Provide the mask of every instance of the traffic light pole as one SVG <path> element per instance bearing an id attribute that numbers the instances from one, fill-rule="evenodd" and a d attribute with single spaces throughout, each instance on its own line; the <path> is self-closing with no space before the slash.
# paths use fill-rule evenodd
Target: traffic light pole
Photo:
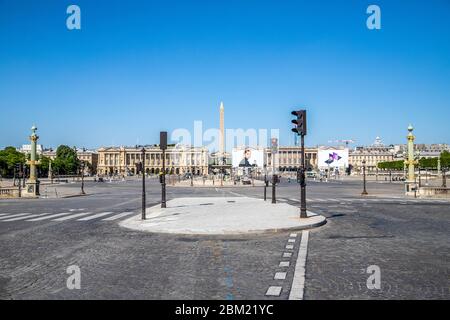
<path id="1" fill-rule="evenodd" d="M 145 220 L 146 218 L 146 199 L 145 180 L 145 150 L 146 149 L 142 148 L 141 152 L 142 158 L 142 162 L 141 160 L 142 166 L 141 164 L 142 174 L 142 220 Z"/>
<path id="2" fill-rule="evenodd" d="M 301 191 L 301 199 L 300 214 L 300 218 L 307 218 L 306 199 L 306 194 L 305 163 L 305 157 L 304 138 L 304 134 L 302 134 L 301 137 L 301 162 L 302 160 L 301 169 L 301 185 L 300 183 Z"/>
<path id="3" fill-rule="evenodd" d="M 265 169 L 264 174 L 265 172 L 264 177 L 264 201 L 266 201 L 267 197 L 267 188 L 268 184 L 267 175 L 267 168 L 265 164 L 264 166 L 264 171 Z"/>
<path id="4" fill-rule="evenodd" d="M 274 173 L 272 176 L 272 203 L 275 204 L 276 204 L 276 176 Z"/>
<path id="5" fill-rule="evenodd" d="M 163 156 L 162 164 L 163 168 L 162 181 L 162 193 L 161 208 L 166 208 L 166 190 L 165 173 L 165 149 L 163 149 L 162 152 L 162 158 Z"/>
<path id="6" fill-rule="evenodd" d="M 297 136 L 300 135 L 301 137 L 301 166 L 299 174 L 300 186 L 300 195 L 301 199 L 300 210 L 300 218 L 307 218 L 306 199 L 306 183 L 305 170 L 306 172 L 305 165 L 305 156 L 304 137 L 307 133 L 306 116 L 306 110 L 297 110 L 290 113 L 297 117 L 291 121 L 295 126 L 292 130 Z M 328 172 L 329 175 L 329 169 Z"/>
<path id="7" fill-rule="evenodd" d="M 272 165 L 273 169 L 272 176 L 272 204 L 276 204 L 276 183 L 275 166 L 275 152 L 272 151 Z"/>

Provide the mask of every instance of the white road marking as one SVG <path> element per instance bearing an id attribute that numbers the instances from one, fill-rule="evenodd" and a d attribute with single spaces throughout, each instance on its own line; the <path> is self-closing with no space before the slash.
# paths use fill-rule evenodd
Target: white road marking
<path id="1" fill-rule="evenodd" d="M 284 272 L 276 272 L 274 278 L 276 280 L 282 280 L 286 279 L 286 274 L 288 273 Z"/>
<path id="2" fill-rule="evenodd" d="M 280 286 L 272 286 L 270 287 L 269 287 L 265 295 L 268 296 L 280 296 L 281 290 L 282 292 L 282 287 Z"/>
<path id="3" fill-rule="evenodd" d="M 289 267 L 290 263 L 289 261 L 282 261 L 279 263 L 279 267 Z"/>
<path id="4" fill-rule="evenodd" d="M 96 214 L 95 215 L 82 218 L 77 220 L 78 221 L 87 221 L 91 220 L 104 216 L 114 213 L 112 212 L 104 212 Z"/>
<path id="5" fill-rule="evenodd" d="M 8 222 L 22 220 L 29 219 L 27 218 L 37 217 L 49 214 L 51 213 L 42 213 L 40 214 L 30 214 L 23 216 L 16 217 L 9 219 L 3 220 L 1 221 Z"/>
<path id="6" fill-rule="evenodd" d="M 0 220 L 7 219 L 20 216 L 29 215 L 32 213 L 20 213 L 18 214 L 12 214 L 5 216 L 0 217 Z"/>
<path id="7" fill-rule="evenodd" d="M 306 269 L 307 247 L 308 247 L 309 231 L 303 231 L 300 244 L 298 255 L 295 267 L 294 276 L 289 297 L 289 300 L 303 300 L 304 294 L 305 281 Z"/>
<path id="8" fill-rule="evenodd" d="M 105 221 L 111 221 L 124 217 L 128 215 L 135 214 L 135 212 L 125 212 L 118 214 L 101 220 Z"/>
<path id="9" fill-rule="evenodd" d="M 93 213 L 91 212 L 85 212 L 81 213 L 73 214 L 71 215 L 59 218 L 54 219 L 51 221 L 64 221 L 75 218 L 86 215 L 91 214 Z"/>
<path id="10" fill-rule="evenodd" d="M 37 218 L 26 220 L 27 221 L 39 221 L 43 220 L 50 219 L 61 216 L 71 214 L 71 212 L 65 212 L 63 213 L 54 214 L 47 216 L 45 216 Z"/>
<path id="11" fill-rule="evenodd" d="M 231 191 L 228 191 L 229 193 L 239 197 L 242 197 L 242 195 Z"/>
<path id="12" fill-rule="evenodd" d="M 286 245 L 286 249 L 291 250 L 295 247 L 292 245 Z"/>

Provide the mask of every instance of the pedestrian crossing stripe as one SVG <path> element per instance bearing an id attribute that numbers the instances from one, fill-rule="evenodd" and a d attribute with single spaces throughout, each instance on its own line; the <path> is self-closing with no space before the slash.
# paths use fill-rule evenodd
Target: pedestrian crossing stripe
<path id="1" fill-rule="evenodd" d="M 50 213 L 43 213 L 39 214 L 30 214 L 23 216 L 19 215 L 12 218 L 6 219 L 1 221 L 3 221 L 8 222 L 22 220 L 35 217 L 41 216 L 49 214 Z"/>
<path id="2" fill-rule="evenodd" d="M 135 213 L 136 212 L 125 212 L 118 214 L 101 220 L 105 221 L 113 221 L 118 219 Z"/>
<path id="3" fill-rule="evenodd" d="M 101 219 L 103 221 L 114 221 L 119 219 L 137 213 L 130 211 L 122 212 L 118 213 L 110 212 L 102 212 L 98 213 L 88 212 L 81 212 L 75 213 L 69 210 L 69 212 L 57 213 L 56 214 L 50 213 L 39 213 L 41 214 L 24 213 L 8 214 L 5 216 L 0 216 L 0 222 L 25 221 L 29 221 L 31 222 L 47 220 L 56 221 L 60 222 L 69 220 L 74 219 L 77 221 L 87 221 L 95 219 L 104 217 L 109 215 L 113 215 L 112 216 Z"/>
<path id="4" fill-rule="evenodd" d="M 52 221 L 64 221 L 75 218 L 80 217 L 86 215 L 92 214 L 92 212 L 82 212 L 84 213 L 79 213 L 70 215 L 68 216 L 64 216 L 60 218 L 52 219 Z"/>
<path id="5" fill-rule="evenodd" d="M 5 216 L 0 217 L 0 220 L 7 219 L 20 216 L 29 215 L 32 213 L 20 213 L 18 214 L 9 214 Z"/>
<path id="6" fill-rule="evenodd" d="M 25 220 L 28 221 L 38 221 L 54 218 L 59 217 L 65 215 L 72 214 L 72 212 L 63 212 L 65 213 L 54 214 L 47 216 L 40 217 L 32 219 Z"/>
<path id="7" fill-rule="evenodd" d="M 78 219 L 77 221 L 86 221 L 90 220 L 104 216 L 114 213 L 112 212 L 102 212 L 104 213 L 99 213 L 92 216 L 90 216 Z"/>

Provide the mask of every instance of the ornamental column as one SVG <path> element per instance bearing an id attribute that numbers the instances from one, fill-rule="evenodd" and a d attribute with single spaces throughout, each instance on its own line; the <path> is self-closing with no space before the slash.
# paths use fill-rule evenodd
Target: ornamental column
<path id="1" fill-rule="evenodd" d="M 408 171 L 407 178 L 405 185 L 405 191 L 407 195 L 414 195 L 414 192 L 417 188 L 415 180 L 415 164 L 418 162 L 415 160 L 414 153 L 414 143 L 415 137 L 412 133 L 413 129 L 412 125 L 409 125 L 408 128 L 409 134 L 408 132 L 407 141 L 408 139 L 407 148 L 407 158 L 404 165 L 408 167 Z"/>
<path id="2" fill-rule="evenodd" d="M 30 175 L 29 179 L 26 184 L 26 192 L 27 196 L 32 197 L 36 197 L 40 195 L 39 190 L 39 182 L 37 178 L 36 169 L 36 165 L 40 163 L 37 160 L 37 141 L 40 137 L 36 135 L 37 127 L 33 125 L 32 129 L 32 134 L 30 135 L 31 149 L 30 160 L 26 162 L 30 167 Z"/>

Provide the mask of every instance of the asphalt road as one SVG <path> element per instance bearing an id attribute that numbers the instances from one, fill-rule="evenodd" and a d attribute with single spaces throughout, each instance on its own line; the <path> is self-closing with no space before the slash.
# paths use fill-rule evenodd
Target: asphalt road
<path id="1" fill-rule="evenodd" d="M 242 236 L 184 236 L 142 233 L 119 227 L 118 222 L 139 211 L 141 202 L 140 180 L 106 183 L 86 182 L 87 196 L 66 199 L 0 200 L 0 299 L 287 299 L 291 288 L 300 237 L 295 243 L 292 258 L 282 258 L 290 233 L 278 233 Z M 403 199 L 401 184 L 368 182 L 369 197 L 360 197 L 361 185 L 358 181 L 321 183 L 311 181 L 308 185 L 308 209 L 326 216 L 329 220 L 326 225 L 310 231 L 306 266 L 305 299 L 449 299 L 450 227 L 450 201 Z M 264 190 L 259 187 L 237 188 L 184 188 L 168 186 L 168 198 L 196 196 L 220 196 L 241 195 L 262 198 Z M 298 184 L 283 182 L 277 190 L 278 200 L 298 206 L 299 191 Z M 81 289 L 69 290 L 66 284 L 68 278 L 67 267 L 77 265 L 81 273 Z M 157 204 L 160 199 L 160 185 L 154 178 L 147 181 L 147 205 Z M 366 282 L 370 275 L 366 268 L 377 265 L 381 273 L 381 289 L 368 289 Z M 279 297 L 268 297 L 264 295 L 270 286 L 279 286 L 283 288 Z M 274 280 L 274 274 L 281 271 L 288 273 L 285 280 Z M 289 267 L 279 267 L 280 261 L 290 261 Z M 78 184 L 68 184 L 66 188 L 79 188 Z"/>

